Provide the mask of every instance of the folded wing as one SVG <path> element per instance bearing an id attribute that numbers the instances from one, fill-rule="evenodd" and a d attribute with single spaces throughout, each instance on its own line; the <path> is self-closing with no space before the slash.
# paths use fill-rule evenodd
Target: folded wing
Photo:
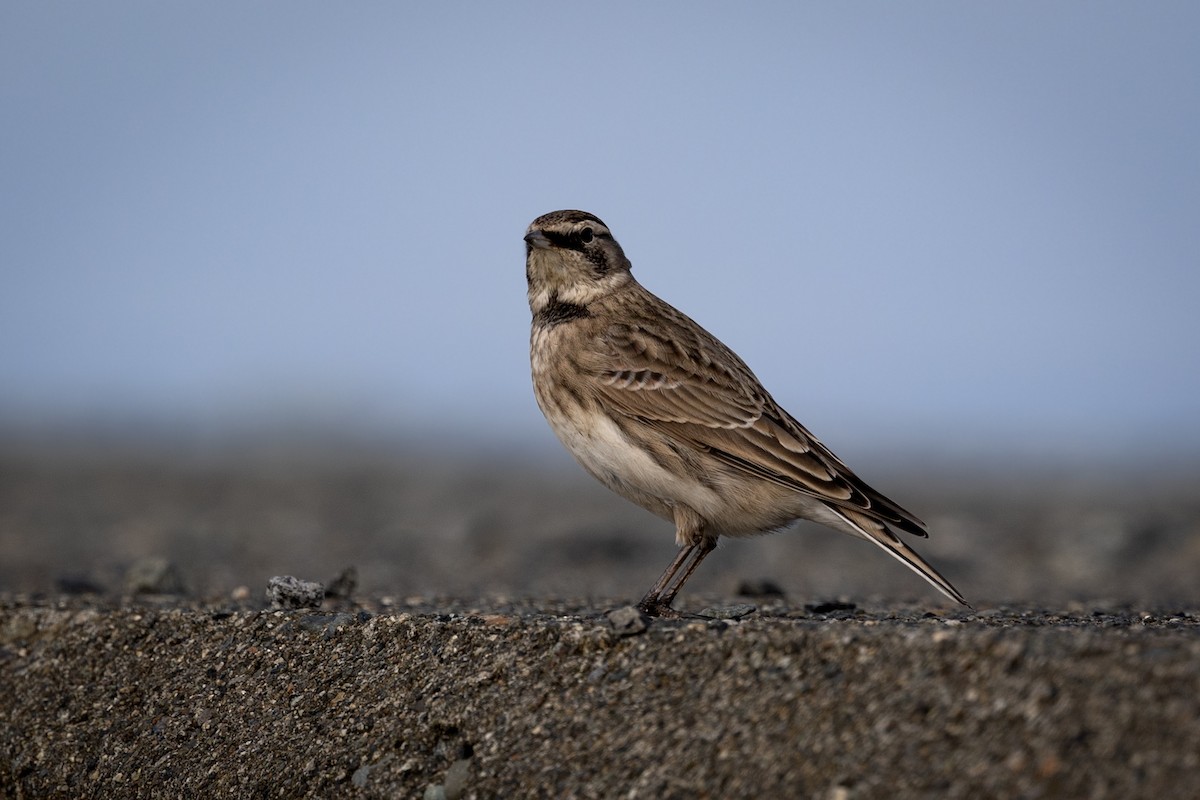
<path id="1" fill-rule="evenodd" d="M 614 409 L 658 427 L 678 441 L 705 452 L 736 469 L 811 496 L 850 513 L 851 519 L 863 517 L 891 525 L 910 534 L 926 536 L 925 526 L 919 519 L 863 482 L 849 468 L 767 394 L 745 364 L 723 344 L 697 326 L 663 325 L 660 319 L 656 325 L 613 324 L 593 343 L 594 351 L 580 354 L 580 365 L 591 378 L 593 391 Z"/>

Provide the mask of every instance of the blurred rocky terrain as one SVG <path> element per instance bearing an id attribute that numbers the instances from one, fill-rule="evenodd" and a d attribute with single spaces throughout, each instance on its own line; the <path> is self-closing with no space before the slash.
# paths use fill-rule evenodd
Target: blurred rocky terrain
<path id="1" fill-rule="evenodd" d="M 0 447 L 0 591 L 30 593 L 94 591 L 120 595 L 138 562 L 160 558 L 173 566 L 180 592 L 196 597 L 223 596 L 243 585 L 259 592 L 269 576 L 285 574 L 329 581 L 345 567 L 357 567 L 361 591 L 383 595 L 640 597 L 674 554 L 673 527 L 600 487 L 563 454 L 531 455 L 436 453 L 430 448 L 269 447 L 195 455 L 171 448 Z M 857 459 L 859 474 L 929 523 L 929 540 L 909 540 L 977 605 L 1003 601 L 1048 602 L 1106 599 L 1145 603 L 1194 602 L 1200 574 L 1200 469 L 1169 464 L 1118 471 L 1111 466 L 1016 464 L 999 466 Z M 723 542 L 684 590 L 732 594 L 743 581 L 769 581 L 797 601 L 832 598 L 915 600 L 938 608 L 945 600 L 921 580 L 868 544 L 804 522 L 781 534 Z"/>

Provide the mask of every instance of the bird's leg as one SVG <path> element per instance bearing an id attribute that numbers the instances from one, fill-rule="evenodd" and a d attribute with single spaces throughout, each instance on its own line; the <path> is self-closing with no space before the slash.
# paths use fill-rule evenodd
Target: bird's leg
<path id="1" fill-rule="evenodd" d="M 674 559 L 639 603 L 638 609 L 651 616 L 679 617 L 679 613 L 670 608 L 670 601 L 664 602 L 660 598 L 674 577 L 697 549 L 699 545 L 691 544 L 680 548 Z"/>
<path id="2" fill-rule="evenodd" d="M 703 534 L 703 522 L 695 512 L 681 506 L 676 508 L 677 540 L 681 542 L 681 548 L 671 563 L 637 606 L 641 611 L 651 616 L 660 616 L 676 618 L 682 615 L 670 607 L 677 593 L 702 561 L 716 547 L 716 538 Z"/>
<path id="3" fill-rule="evenodd" d="M 663 593 L 659 597 L 659 603 L 666 607 L 670 608 L 677 593 L 707 555 L 716 548 L 716 539 L 706 538 L 699 543 L 691 547 L 695 550 L 695 554 L 688 564 L 681 577 Z"/>

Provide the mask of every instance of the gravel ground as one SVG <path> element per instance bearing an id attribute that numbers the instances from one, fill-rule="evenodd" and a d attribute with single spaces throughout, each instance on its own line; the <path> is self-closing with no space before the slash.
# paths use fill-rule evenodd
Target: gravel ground
<path id="1" fill-rule="evenodd" d="M 0 622 L 0 686 L 8 707 L 0 732 L 0 790 L 8 797 L 822 797 L 1193 797 L 1200 774 L 1200 612 L 1081 608 L 1066 611 L 1002 608 L 934 615 L 916 608 L 797 607 L 781 602 L 716 607 L 707 612 L 741 619 L 653 620 L 647 627 L 595 613 L 596 603 L 422 601 L 392 606 L 338 603 L 321 610 L 259 610 L 233 604 L 45 602 L 8 598 Z"/>
<path id="2" fill-rule="evenodd" d="M 1200 774 L 1200 512 L 1195 470 L 1098 477 L 1046 469 L 1039 475 L 928 466 L 866 475 L 931 523 L 932 537 L 918 545 L 973 601 L 976 610 L 953 608 L 918 579 L 865 544 L 815 528 L 728 544 L 708 559 L 676 603 L 695 617 L 647 621 L 628 610 L 674 553 L 670 527 L 591 484 L 567 463 L 464 462 L 416 454 L 279 453 L 199 458 L 160 453 L 8 449 L 0 462 L 0 797 L 893 797 L 1194 797 Z"/>

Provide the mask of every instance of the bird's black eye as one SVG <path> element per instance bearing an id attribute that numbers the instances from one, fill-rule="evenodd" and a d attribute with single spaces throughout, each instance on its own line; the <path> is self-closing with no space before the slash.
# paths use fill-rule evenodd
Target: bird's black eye
<path id="1" fill-rule="evenodd" d="M 593 240 L 594 236 L 593 228 L 589 227 L 584 227 L 579 235 L 579 239 L 583 244 L 589 243 Z"/>

